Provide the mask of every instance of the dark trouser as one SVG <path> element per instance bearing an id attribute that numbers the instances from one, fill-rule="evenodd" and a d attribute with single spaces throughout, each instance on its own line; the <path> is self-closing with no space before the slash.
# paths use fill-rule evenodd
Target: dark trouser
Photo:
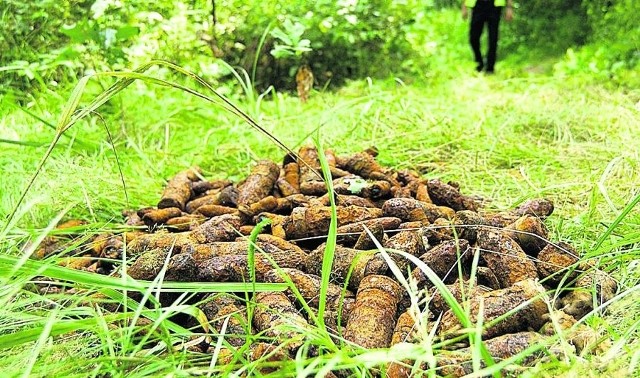
<path id="1" fill-rule="evenodd" d="M 493 72 L 496 60 L 498 39 L 498 32 L 501 15 L 502 7 L 495 7 L 492 0 L 478 0 L 472 11 L 469 40 L 474 53 L 476 63 L 478 64 L 478 71 L 482 70 L 484 64 L 480 46 L 480 38 L 484 28 L 485 22 L 488 26 L 488 49 L 486 65 L 487 72 Z"/>

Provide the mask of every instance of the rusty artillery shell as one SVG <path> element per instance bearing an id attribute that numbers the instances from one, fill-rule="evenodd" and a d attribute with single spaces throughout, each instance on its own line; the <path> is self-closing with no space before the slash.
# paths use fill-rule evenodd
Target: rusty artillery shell
<path id="1" fill-rule="evenodd" d="M 532 345 L 542 342 L 544 337 L 538 333 L 534 332 L 519 332 L 501 336 L 484 341 L 484 343 L 490 355 L 497 361 L 503 360 L 516 355 Z M 461 377 L 473 373 L 472 358 L 472 352 L 470 348 L 463 348 L 455 351 L 442 353 L 437 355 L 438 375 L 450 377 Z M 538 359 L 543 356 L 543 352 L 537 352 L 525 357 L 518 363 L 525 366 L 533 363 Z M 485 367 L 484 361 L 481 361 L 481 367 Z"/>
<path id="2" fill-rule="evenodd" d="M 415 337 L 415 320 L 411 310 L 407 310 L 399 316 L 393 332 L 390 345 L 394 345 L 403 342 L 413 342 Z"/>
<path id="3" fill-rule="evenodd" d="M 390 346 L 395 322 L 395 316 L 398 303 L 402 296 L 402 287 L 391 278 L 379 275 L 369 275 L 364 278 L 360 284 L 356 297 L 356 301 L 349 317 L 344 335 L 345 339 L 365 348 L 385 348 Z"/>
<path id="4" fill-rule="evenodd" d="M 387 271 L 388 266 L 382 256 L 374 251 L 361 251 L 336 245 L 334 255 L 334 260 L 332 265 L 331 274 L 332 278 L 340 282 L 344 282 L 349 274 L 352 263 L 353 267 L 349 280 L 348 287 L 353 290 L 357 289 L 364 278 L 369 275 L 378 275 L 383 274 Z M 320 275 L 322 270 L 322 263 L 324 256 L 325 244 L 323 243 L 309 255 L 307 271 L 310 273 Z"/>
<path id="5" fill-rule="evenodd" d="M 253 216 L 263 212 L 269 212 L 276 209 L 278 206 L 278 200 L 273 196 L 267 196 L 249 205 L 239 205 L 239 210 L 244 214 L 249 216 Z"/>
<path id="6" fill-rule="evenodd" d="M 426 249 L 425 242 L 423 235 L 422 230 L 404 230 L 406 231 L 401 231 L 394 235 L 384 242 L 383 246 L 387 249 L 392 249 L 401 251 L 417 257 L 423 255 Z M 409 261 L 404 257 L 393 253 L 389 254 L 400 270 L 404 272 L 409 265 Z"/>
<path id="7" fill-rule="evenodd" d="M 502 228 L 506 227 L 516 221 L 520 216 L 510 212 L 501 212 L 497 213 L 480 213 L 486 226 L 494 227 L 498 228 Z"/>
<path id="8" fill-rule="evenodd" d="M 365 226 L 371 230 L 375 229 L 379 226 L 384 230 L 394 230 L 398 228 L 401 222 L 400 218 L 390 217 L 380 217 L 359 222 L 347 224 L 337 227 L 338 239 L 338 243 L 346 245 L 351 245 L 355 243 L 363 232 L 365 232 L 364 227 Z"/>
<path id="9" fill-rule="evenodd" d="M 172 231 L 182 232 L 191 230 L 193 228 L 203 223 L 207 220 L 202 216 L 194 214 L 190 214 L 169 219 L 166 223 L 168 229 Z"/>
<path id="10" fill-rule="evenodd" d="M 364 180 L 363 178 L 353 175 L 349 175 L 333 180 L 334 188 L 335 193 L 343 195 L 357 195 L 364 198 L 377 199 L 390 197 L 391 193 L 391 183 L 384 180 Z"/>
<path id="11" fill-rule="evenodd" d="M 368 179 L 374 179 L 391 181 L 391 180 L 395 181 L 391 177 L 387 177 L 383 167 L 377 162 L 373 156 L 365 152 L 360 152 L 349 156 L 337 158 L 337 166 L 359 176 Z"/>
<path id="12" fill-rule="evenodd" d="M 286 282 L 284 278 L 281 274 L 288 276 L 309 306 L 317 307 L 319 302 L 321 280 L 319 276 L 311 274 L 307 274 L 297 269 L 285 268 L 281 268 L 280 271 L 276 269 L 267 272 L 265 276 L 265 282 L 282 283 Z M 339 308 L 342 290 L 342 287 L 331 283 L 329 283 L 326 300 L 326 304 L 328 309 L 334 310 Z M 285 293 L 294 302 L 295 297 L 289 288 Z M 354 297 L 353 293 L 346 291 L 345 298 Z"/>
<path id="13" fill-rule="evenodd" d="M 300 172 L 298 163 L 293 162 L 285 164 L 283 168 L 284 172 L 284 176 L 283 178 L 290 186 L 294 190 L 294 194 L 300 193 Z"/>
<path id="14" fill-rule="evenodd" d="M 187 203 L 185 207 L 186 212 L 190 213 L 194 213 L 199 208 L 206 205 L 220 205 L 221 201 L 220 197 L 220 193 L 216 193 L 214 194 L 210 194 L 199 197 L 192 200 Z"/>
<path id="15" fill-rule="evenodd" d="M 529 328 L 538 329 L 546 322 L 544 315 L 548 313 L 549 309 L 542 297 L 546 290 L 534 279 L 528 279 L 518 282 L 505 289 L 490 291 L 478 296 L 469 299 L 470 320 L 474 325 L 478 320 L 478 314 L 482 301 L 484 313 L 483 321 L 486 324 L 506 314 L 512 310 L 528 301 L 529 303 L 498 323 L 485 328 L 482 334 L 482 338 L 491 338 L 509 333 L 523 331 Z M 458 319 L 451 309 L 443 314 L 439 327 L 439 333 L 446 336 L 458 334 L 462 327 Z"/>
<path id="16" fill-rule="evenodd" d="M 216 282 L 246 282 L 250 280 L 247 253 L 240 255 L 231 255 L 217 256 L 198 262 L 199 272 L 199 281 Z M 304 270 L 308 262 L 308 256 L 305 254 L 294 254 L 289 251 L 276 251 L 268 254 L 268 258 L 257 252 L 255 256 L 255 271 L 257 280 L 263 281 L 265 275 L 268 271 L 277 267 Z M 269 260 L 274 260 L 274 264 Z"/>
<path id="17" fill-rule="evenodd" d="M 198 262 L 206 260 L 210 258 L 231 255 L 242 255 L 247 254 L 250 246 L 251 242 L 243 237 L 235 241 L 231 242 L 214 242 L 203 244 L 191 245 L 183 249 L 182 253 L 190 253 Z M 306 256 L 306 254 L 302 249 L 291 243 L 267 234 L 263 234 L 258 236 L 255 246 L 256 253 L 263 252 L 269 254 L 276 253 L 288 254 L 292 256 Z"/>
<path id="18" fill-rule="evenodd" d="M 478 207 L 474 200 L 467 196 L 461 194 L 458 188 L 456 187 L 436 179 L 427 181 L 428 192 L 431 199 L 435 204 L 450 207 L 456 211 L 465 210 L 469 210 L 476 211 Z"/>
<path id="19" fill-rule="evenodd" d="M 337 206 L 348 206 L 371 207 L 378 207 L 374 202 L 367 198 L 364 198 L 356 195 L 342 194 L 336 194 L 334 198 Z M 312 201 L 309 207 L 318 206 L 330 206 L 330 200 L 328 194 L 324 194 L 322 197 L 318 197 L 316 201 Z"/>
<path id="20" fill-rule="evenodd" d="M 269 160 L 261 160 L 253 168 L 245 180 L 238 188 L 238 198 L 237 200 L 238 206 L 248 206 L 255 203 L 268 196 L 272 191 L 280 173 L 279 167 L 273 162 Z"/>
<path id="21" fill-rule="evenodd" d="M 404 222 L 429 220 L 429 222 L 433 222 L 439 218 L 451 218 L 456 214 L 452 209 L 428 203 L 422 202 L 412 198 L 393 198 L 386 201 L 382 207 L 382 209 L 384 216 L 400 218 Z"/>
<path id="22" fill-rule="evenodd" d="M 167 250 L 157 248 L 148 251 L 141 254 L 127 270 L 127 274 L 134 279 L 145 280 L 153 280 L 161 270 L 164 265 L 168 252 Z"/>
<path id="23" fill-rule="evenodd" d="M 281 194 L 285 197 L 297 194 L 300 192 L 286 180 L 282 177 L 281 177 L 276 181 L 276 185 Z"/>
<path id="24" fill-rule="evenodd" d="M 456 267 L 459 261 L 463 267 L 471 257 L 469 242 L 463 238 L 458 240 L 453 240 L 445 241 L 429 250 L 420 256 L 420 260 L 428 266 L 446 283 L 451 283 L 455 281 L 458 275 Z M 412 273 L 413 277 L 417 280 L 419 286 L 429 282 L 423 271 L 419 268 L 415 268 Z"/>
<path id="25" fill-rule="evenodd" d="M 414 195 L 416 199 L 422 202 L 429 203 L 433 203 L 433 202 L 430 197 L 428 192 L 428 188 L 425 182 L 419 181 L 415 181 L 417 182 L 415 191 L 415 195 Z"/>
<path id="26" fill-rule="evenodd" d="M 245 306 L 240 303 L 236 298 L 231 295 L 223 293 L 208 296 L 204 302 L 198 306 L 204 313 L 208 320 L 210 325 L 219 333 L 221 333 L 225 318 L 229 317 L 225 334 L 225 340 L 229 342 L 232 346 L 237 347 L 243 345 L 246 337 L 246 329 L 247 322 Z"/>
<path id="27" fill-rule="evenodd" d="M 375 241 L 378 241 L 378 243 L 382 244 L 384 239 L 384 231 L 383 227 L 379 224 L 375 224 L 369 230 L 373 236 L 373 240 L 369 234 L 365 229 L 361 232 L 353 248 L 359 250 L 366 250 L 375 249 L 376 245 Z"/>
<path id="28" fill-rule="evenodd" d="M 291 215 L 284 221 L 283 226 L 288 239 L 293 239 L 311 236 L 326 235 L 329 229 L 331 214 L 331 207 L 313 207 L 309 208 L 299 207 L 292 210 Z M 375 218 L 382 216 L 382 210 L 375 208 L 368 208 L 353 206 L 346 207 L 336 207 L 337 214 L 338 226 L 357 222 Z"/>
<path id="29" fill-rule="evenodd" d="M 162 208 L 146 212 L 142 218 L 143 222 L 149 227 L 152 227 L 158 225 L 165 224 L 169 219 L 178 217 L 182 215 L 182 211 L 178 208 L 174 207 L 168 207 L 166 208 Z"/>
<path id="30" fill-rule="evenodd" d="M 327 192 L 326 186 L 322 177 L 317 174 L 321 172 L 320 163 L 318 157 L 318 153 L 317 148 L 305 146 L 300 148 L 298 153 L 300 158 L 303 161 L 298 163 L 299 167 L 299 188 L 301 193 L 308 195 L 321 195 Z"/>
<path id="31" fill-rule="evenodd" d="M 289 221 L 289 217 L 277 214 L 269 213 L 260 213 L 256 218 L 255 223 L 257 223 L 263 218 L 269 218 L 271 221 L 270 227 L 272 235 L 279 238 L 283 239 L 287 239 L 288 235 L 286 233 L 284 226 Z"/>
<path id="32" fill-rule="evenodd" d="M 275 338 L 278 343 L 288 343 L 287 349 L 294 349 L 298 347 L 302 344 L 302 336 L 300 331 L 308 326 L 307 322 L 305 318 L 299 314 L 297 310 L 293 304 L 283 292 L 263 292 L 255 294 L 255 300 L 257 304 L 253 319 L 253 324 L 257 332 L 264 332 L 264 336 Z"/>
<path id="33" fill-rule="evenodd" d="M 494 272 L 490 268 L 483 266 L 478 266 L 476 272 L 476 277 L 478 285 L 482 285 L 494 290 L 500 289 L 501 285 Z"/>
<path id="34" fill-rule="evenodd" d="M 594 309 L 594 303 L 600 305 L 610 300 L 615 296 L 617 289 L 617 282 L 605 271 L 598 269 L 592 268 L 582 274 L 575 283 L 575 288 L 567 294 L 560 300 L 560 304 L 564 312 L 578 319 L 582 318 Z"/>
<path id="35" fill-rule="evenodd" d="M 204 205 L 200 206 L 193 211 L 193 214 L 200 215 L 204 217 L 211 218 L 226 214 L 238 214 L 239 212 L 237 208 L 221 205 L 211 204 L 209 205 Z"/>
<path id="36" fill-rule="evenodd" d="M 448 220 L 444 218 L 437 218 L 432 224 L 424 226 L 424 234 L 427 238 L 429 243 L 433 245 L 438 244 L 444 241 L 449 240 L 455 239 L 455 235 L 454 228 L 452 221 Z"/>
<path id="37" fill-rule="evenodd" d="M 490 230 L 482 229 L 477 231 L 477 245 L 480 249 L 481 253 L 481 258 L 485 261 L 487 266 L 492 270 L 503 287 L 508 287 L 517 282 L 523 280 L 530 278 L 537 278 L 537 271 L 535 265 L 516 242 L 501 232 Z"/>
<path id="38" fill-rule="evenodd" d="M 554 244 L 548 244 L 539 253 L 536 261 L 536 265 L 540 278 L 544 279 L 556 284 L 560 283 L 567 273 L 569 275 L 565 281 L 570 282 L 574 280 L 578 275 L 578 271 L 570 271 L 571 267 L 576 266 L 579 260 L 579 255 L 570 244 L 563 242 L 559 242 Z"/>
<path id="39" fill-rule="evenodd" d="M 167 208 L 178 208 L 181 210 L 185 210 L 185 206 L 191 197 L 192 195 L 192 181 L 196 181 L 194 175 L 194 171 L 200 173 L 198 168 L 190 168 L 190 169 L 180 172 L 170 180 L 163 192 L 161 199 L 158 204 L 158 209 Z"/>
<path id="40" fill-rule="evenodd" d="M 236 215 L 230 214 L 226 214 L 212 218 L 195 228 L 192 232 L 193 238 L 199 243 L 209 243 L 219 241 L 230 241 L 235 239 L 239 235 L 238 230 L 241 225 L 242 227 L 242 220 Z"/>
<path id="41" fill-rule="evenodd" d="M 281 365 L 285 361 L 291 359 L 288 353 L 288 348 L 283 349 L 271 344 L 263 342 L 255 342 L 250 348 L 249 360 L 253 362 L 259 361 L 265 364 L 258 365 L 257 372 L 262 375 L 272 374 L 278 372 L 278 365 Z"/>
<path id="42" fill-rule="evenodd" d="M 157 232 L 152 234 L 141 234 L 127 244 L 127 253 L 135 255 L 148 250 L 157 249 L 161 249 L 165 251 L 173 250 L 175 254 L 178 253 L 185 247 L 189 245 L 197 244 L 197 242 L 192 236 L 191 232 L 173 233 L 161 232 Z"/>
<path id="43" fill-rule="evenodd" d="M 458 280 L 452 284 L 446 286 L 458 303 L 464 302 L 470 299 L 481 295 L 492 290 L 488 288 L 478 285 L 475 281 L 463 280 Z M 429 303 L 429 309 L 433 314 L 438 315 L 448 310 L 449 307 L 441 292 L 434 287 L 431 291 L 431 299 Z M 474 284 L 471 286 L 471 281 Z"/>
<path id="44" fill-rule="evenodd" d="M 546 199 L 534 199 L 527 201 L 519 206 L 513 212 L 518 215 L 532 215 L 536 217 L 545 218 L 552 214 L 554 208 L 553 201 Z"/>
<path id="45" fill-rule="evenodd" d="M 580 354 L 583 350 L 587 349 L 591 350 L 598 347 L 598 343 L 602 343 L 606 347 L 608 343 L 607 340 L 599 340 L 600 338 L 597 331 L 590 327 L 584 324 L 574 325 L 578 322 L 574 317 L 561 310 L 556 310 L 549 314 L 549 318 L 554 317 L 553 322 L 551 319 L 541 327 L 540 333 L 547 336 L 551 336 L 555 335 L 557 331 L 564 333 L 564 337 L 575 347 L 577 353 Z M 597 348 L 596 353 L 609 349 Z M 555 329 L 557 324 L 559 329 Z M 572 327 L 574 329 L 569 331 Z"/>
<path id="46" fill-rule="evenodd" d="M 172 256 L 169 261 L 165 275 L 165 280 L 168 281 L 191 282 L 196 282 L 198 279 L 198 268 L 196 264 L 196 261 L 192 255 L 187 253 L 181 253 Z"/>
<path id="47" fill-rule="evenodd" d="M 192 189 L 195 195 L 199 195 L 211 190 L 218 190 L 228 186 L 232 185 L 232 181 L 224 179 L 220 179 L 218 180 L 208 180 L 196 181 L 192 183 Z"/>
<path id="48" fill-rule="evenodd" d="M 548 244 L 548 230 L 540 218 L 530 215 L 523 215 L 512 224 L 506 227 L 509 236 L 518 243 L 527 254 L 533 256 L 537 256 L 540 251 Z"/>
<path id="49" fill-rule="evenodd" d="M 475 243 L 477 236 L 477 230 L 482 227 L 485 223 L 483 218 L 476 212 L 469 210 L 460 210 L 462 211 L 457 211 L 452 221 L 455 226 L 456 235 L 459 238 L 468 240 L 471 243 Z"/>

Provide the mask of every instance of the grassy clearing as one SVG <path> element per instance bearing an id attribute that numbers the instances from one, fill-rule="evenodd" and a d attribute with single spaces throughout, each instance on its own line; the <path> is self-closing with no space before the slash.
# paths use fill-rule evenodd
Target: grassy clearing
<path id="1" fill-rule="evenodd" d="M 555 200 L 556 212 L 548 221 L 553 239 L 571 242 L 583 255 L 602 258 L 618 279 L 623 292 L 637 288 L 640 272 L 640 213 L 637 207 L 623 211 L 637 197 L 640 178 L 640 143 L 635 136 L 640 117 L 637 107 L 640 92 L 615 93 L 598 84 L 575 81 L 559 82 L 547 76 L 516 77 L 467 75 L 466 70 L 408 85 L 392 80 L 384 82 L 356 81 L 335 93 L 315 93 L 306 106 L 285 94 L 270 94 L 267 101 L 239 104 L 265 128 L 291 149 L 312 142 L 311 138 L 319 133 L 322 144 L 342 155 L 376 145 L 380 151 L 379 161 L 390 167 L 415 169 L 425 175 L 459 182 L 464 192 L 483 196 L 491 209 L 507 209 L 531 197 L 545 196 Z M 43 228 L 57 215 L 88 220 L 87 233 L 98 234 L 120 222 L 122 209 L 143 207 L 157 202 L 166 177 L 194 164 L 203 168 L 206 177 L 237 180 L 245 176 L 253 160 L 264 158 L 280 159 L 283 154 L 270 140 L 227 112 L 179 91 L 137 82 L 66 133 L 29 193 L 19 221 L 0 237 L 3 254 L 19 254 L 18 244 L 44 236 L 49 230 Z M 0 367 L 11 376 L 20 374 L 80 376 L 105 374 L 140 376 L 173 372 L 179 375 L 202 372 L 212 361 L 187 361 L 187 353 L 169 348 L 147 351 L 141 330 L 147 327 L 169 346 L 181 343 L 166 316 L 192 311 L 183 298 L 166 307 L 152 306 L 146 317 L 157 320 L 151 324 L 139 324 L 142 308 L 134 306 L 119 319 L 103 318 L 98 307 L 86 305 L 87 296 L 99 289 L 59 295 L 60 303 L 72 301 L 71 307 L 42 302 L 44 297 L 21 288 L 35 274 L 35 268 L 14 276 L 4 273 L 0 323 L 6 334 L 30 328 L 40 337 L 0 351 Z M 638 363 L 638 291 L 616 301 L 607 315 L 590 317 L 589 321 L 614 341 L 613 351 L 586 361 L 576 356 L 538 368 L 574 374 L 617 374 Z M 3 143 L 0 161 L 3 171 L 0 215 L 9 214 L 46 148 Z M 6 103 L 1 103 L 0 138 L 48 144 L 55 133 L 50 127 Z M 292 374 L 332 365 L 363 367 L 385 360 L 423 351 L 370 352 L 354 355 L 337 349 L 322 358 L 317 368 L 306 355 L 279 367 Z M 29 110 L 54 124 L 67 98 L 63 95 L 36 99 Z M 96 319 L 83 327 L 53 340 L 47 335 L 64 329 L 61 319 Z M 305 348 L 327 342 L 326 338 L 309 329 Z M 84 99 L 89 101 L 100 89 L 93 83 Z M 143 289 L 146 300 L 153 302 L 154 287 Z M 257 373 L 255 362 L 247 363 L 246 372 Z M 128 197 L 124 192 L 118 168 L 123 172 Z M 113 140 L 109 140 L 104 126 L 110 129 Z M 116 165 L 114 147 L 121 166 Z M 234 360 L 245 362 L 239 354 Z"/>

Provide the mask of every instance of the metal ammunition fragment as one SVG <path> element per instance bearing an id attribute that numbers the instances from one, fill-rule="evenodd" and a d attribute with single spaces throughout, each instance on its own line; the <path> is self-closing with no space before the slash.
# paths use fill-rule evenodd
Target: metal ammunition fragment
<path id="1" fill-rule="evenodd" d="M 212 294 L 201 304 L 197 306 L 206 316 L 210 324 L 218 334 L 221 334 L 223 325 L 226 318 L 229 318 L 225 333 L 225 340 L 235 347 L 239 347 L 245 343 L 247 325 L 246 308 L 234 297 L 228 294 Z"/>
<path id="2" fill-rule="evenodd" d="M 349 274 L 352 264 L 354 265 L 349 278 L 348 287 L 353 290 L 358 289 L 362 280 L 369 275 L 378 275 L 383 274 L 387 271 L 388 266 L 383 257 L 378 253 L 374 251 L 362 251 L 350 248 L 343 247 L 340 245 L 336 245 L 334 255 L 334 260 L 332 265 L 331 274 L 334 279 L 344 282 Z M 322 270 L 322 263 L 324 258 L 325 244 L 322 244 L 310 253 L 308 261 L 308 272 L 313 274 L 320 275 Z"/>
<path id="3" fill-rule="evenodd" d="M 282 275 L 287 276 L 293 283 L 309 306 L 317 307 L 319 302 L 321 281 L 319 276 L 305 273 L 297 269 L 285 268 L 274 269 L 266 273 L 265 278 L 265 282 L 280 283 L 285 283 L 285 279 Z M 329 282 L 326 299 L 326 305 L 329 310 L 336 310 L 339 308 L 342 291 L 342 287 Z M 285 292 L 292 301 L 296 299 L 294 293 L 289 289 Z M 354 297 L 353 293 L 347 290 L 344 298 Z"/>
<path id="4" fill-rule="evenodd" d="M 168 207 L 164 208 L 161 208 L 146 212 L 142 218 L 143 222 L 149 227 L 165 224 L 169 219 L 178 217 L 182 215 L 181 209 L 174 207 Z"/>
<path id="5" fill-rule="evenodd" d="M 514 210 L 514 213 L 521 216 L 524 215 L 532 215 L 536 217 L 545 218 L 552 214 L 554 208 L 553 201 L 546 199 L 533 199 L 528 201 L 527 201 Z"/>
<path id="6" fill-rule="evenodd" d="M 426 264 L 430 268 L 446 283 L 451 283 L 455 281 L 458 275 L 458 271 L 455 267 L 459 264 L 463 266 L 469 261 L 472 256 L 468 240 L 462 239 L 445 241 L 429 250 L 420 256 L 420 260 Z M 415 268 L 412 274 L 420 286 L 429 282 L 423 271 L 419 268 Z"/>
<path id="7" fill-rule="evenodd" d="M 384 238 L 384 231 L 383 227 L 379 224 L 374 224 L 368 233 L 367 230 L 363 230 L 360 234 L 353 248 L 359 250 L 368 250 L 377 248 L 375 241 L 382 245 Z M 373 235 L 373 240 L 371 236 L 371 235 Z"/>
<path id="8" fill-rule="evenodd" d="M 504 232 L 482 229 L 477 232 L 477 245 L 480 249 L 481 257 L 489 268 L 493 271 L 502 286 L 506 288 L 517 282 L 530 278 L 537 278 L 537 271 L 535 265 L 529 258 L 518 244 L 512 239 L 506 236 Z"/>
<path id="9" fill-rule="evenodd" d="M 265 336 L 273 338 L 280 344 L 286 344 L 285 349 L 292 350 L 302 345 L 303 337 L 302 330 L 308 326 L 306 319 L 300 315 L 295 307 L 285 294 L 281 292 L 260 292 L 255 295 L 256 306 L 253 319 L 253 324 L 257 332 L 263 332 Z"/>
<path id="10" fill-rule="evenodd" d="M 358 289 L 355 303 L 345 330 L 345 339 L 365 348 L 385 348 L 390 346 L 395 322 L 395 316 L 398 303 L 402 296 L 402 287 L 391 278 L 379 275 L 370 275 L 363 278 Z"/>
<path id="11" fill-rule="evenodd" d="M 201 216 L 194 214 L 190 214 L 169 219 L 166 223 L 168 229 L 172 231 L 176 231 L 181 232 L 188 231 L 197 226 L 203 223 L 207 219 Z"/>
<path id="12" fill-rule="evenodd" d="M 425 252 L 426 248 L 422 230 L 409 230 L 401 231 L 394 235 L 384 242 L 384 247 L 387 249 L 391 249 L 401 251 L 417 257 L 423 255 Z M 404 257 L 394 253 L 389 253 L 390 256 L 401 271 L 405 272 L 407 267 L 410 265 L 409 260 Z"/>
<path id="13" fill-rule="evenodd" d="M 247 253 L 240 255 L 233 255 L 217 256 L 198 262 L 199 281 L 214 282 L 246 282 L 250 280 Z M 255 269 L 256 277 L 259 281 L 263 281 L 266 273 L 272 269 L 277 267 L 284 268 L 293 268 L 301 270 L 305 269 L 308 262 L 308 257 L 304 254 L 293 254 L 289 251 L 269 252 L 268 257 L 264 256 L 260 253 L 256 253 L 255 258 Z"/>
<path id="14" fill-rule="evenodd" d="M 148 251 L 141 254 L 127 270 L 127 274 L 134 279 L 145 280 L 153 280 L 163 267 L 168 254 L 168 250 L 157 248 Z"/>
<path id="15" fill-rule="evenodd" d="M 230 241 L 235 239 L 238 235 L 238 230 L 241 225 L 242 227 L 242 219 L 236 215 L 230 214 L 224 214 L 210 219 L 204 223 L 193 229 L 192 234 L 193 238 L 199 243 L 209 243 L 219 241 Z"/>
<path id="16" fill-rule="evenodd" d="M 299 167 L 299 186 L 301 194 L 310 195 L 321 195 L 327 192 L 325 183 L 323 179 L 320 175 L 321 169 L 318 157 L 318 151 L 313 147 L 303 147 L 298 152 L 299 156 L 302 161 L 298 163 Z"/>
<path id="17" fill-rule="evenodd" d="M 548 244 L 548 230 L 540 218 L 532 215 L 524 215 L 505 228 L 509 231 L 507 235 L 517 242 L 528 255 L 535 256 Z"/>
<path id="18" fill-rule="evenodd" d="M 567 283 L 571 282 L 577 277 L 578 273 L 576 270 L 571 270 L 572 267 L 576 268 L 579 260 L 579 255 L 570 244 L 563 242 L 557 242 L 555 245 L 550 243 L 542 249 L 538 255 L 536 262 L 536 266 L 541 279 L 558 284 L 563 280 Z"/>
<path id="19" fill-rule="evenodd" d="M 294 194 L 300 193 L 300 174 L 299 167 L 298 163 L 293 162 L 286 164 L 283 166 L 284 171 L 284 179 L 289 185 L 293 190 Z"/>
<path id="20" fill-rule="evenodd" d="M 433 222 L 439 218 L 451 218 L 454 216 L 455 212 L 451 209 L 429 203 L 422 202 L 412 198 L 393 198 L 386 201 L 382 207 L 382 211 L 386 217 L 395 217 L 399 218 L 404 222 L 429 220 L 429 222 Z"/>
<path id="21" fill-rule="evenodd" d="M 292 210 L 291 215 L 284 221 L 283 226 L 288 239 L 296 239 L 311 236 L 326 235 L 329 229 L 331 214 L 331 207 L 317 207 L 303 208 L 299 207 Z M 340 207 L 340 206 L 336 208 L 337 214 L 338 226 L 362 221 L 375 218 L 382 216 L 382 210 L 375 208 L 367 208 L 355 206 Z"/>
<path id="22" fill-rule="evenodd" d="M 545 289 L 534 278 L 517 282 L 506 289 L 494 290 L 469 299 L 469 319 L 473 325 L 478 321 L 478 316 L 481 305 L 483 310 L 483 323 L 487 324 L 508 313 L 513 312 L 509 316 L 496 323 L 485 328 L 482 334 L 482 338 L 491 338 L 509 333 L 523 331 L 529 328 L 538 329 L 545 323 L 545 315 L 550 311 L 544 299 Z M 447 310 L 442 317 L 439 327 L 439 333 L 446 337 L 457 335 L 462 329 L 459 319 L 452 310 Z M 520 308 L 512 312 L 516 307 Z"/>
<path id="23" fill-rule="evenodd" d="M 455 227 L 456 234 L 458 238 L 465 239 L 471 243 L 475 243 L 477 236 L 477 230 L 482 227 L 485 223 L 483 218 L 477 213 L 473 211 L 469 210 L 460 210 L 462 211 L 457 211 L 452 221 Z"/>
<path id="24" fill-rule="evenodd" d="M 434 204 L 450 207 L 456 211 L 465 210 L 469 210 L 476 211 L 478 207 L 477 203 L 470 197 L 461 194 L 458 188 L 449 184 L 448 184 L 436 179 L 428 180 L 427 184 L 429 195 Z"/>
<path id="25" fill-rule="evenodd" d="M 180 172 L 170 180 L 163 192 L 161 199 L 158 204 L 158 209 L 167 208 L 178 208 L 181 210 L 185 210 L 185 206 L 191 197 L 192 195 L 192 181 L 197 181 L 197 177 L 194 176 L 194 172 L 200 173 L 198 168 L 194 167 L 184 171 Z"/>
<path id="26" fill-rule="evenodd" d="M 208 180 L 196 181 L 192 183 L 192 189 L 195 195 L 199 195 L 211 190 L 220 190 L 225 187 L 233 184 L 230 180 L 222 179 L 217 180 Z"/>
<path id="27" fill-rule="evenodd" d="M 390 217 L 381 217 L 354 223 L 346 224 L 337 228 L 338 238 L 338 243 L 346 245 L 353 245 L 364 230 L 364 226 L 372 230 L 379 226 L 384 230 L 395 230 L 400 226 L 401 222 L 400 218 Z"/>
<path id="28" fill-rule="evenodd" d="M 268 196 L 272 191 L 280 173 L 279 167 L 273 162 L 269 160 L 261 160 L 253 168 L 245 180 L 238 188 L 238 198 L 237 200 L 238 206 L 249 206 L 259 201 Z"/>
<path id="29" fill-rule="evenodd" d="M 592 268 L 582 274 L 575 283 L 575 289 L 572 290 L 560 300 L 561 307 L 564 312 L 575 317 L 576 319 L 580 319 L 586 315 L 594 309 L 594 303 L 599 306 L 610 300 L 615 296 L 617 289 L 617 282 L 606 272 L 600 269 Z"/>
<path id="30" fill-rule="evenodd" d="M 226 214 L 240 214 L 237 208 L 221 205 L 211 204 L 209 205 L 203 205 L 194 210 L 193 214 L 202 216 L 207 218 L 211 218 Z"/>
<path id="31" fill-rule="evenodd" d="M 131 255 L 135 255 L 148 250 L 157 249 L 161 249 L 165 251 L 173 250 L 175 254 L 178 253 L 185 247 L 189 245 L 197 244 L 197 242 L 192 236 L 191 232 L 171 233 L 162 231 L 151 234 L 140 234 L 134 239 L 127 244 L 127 254 Z"/>
<path id="32" fill-rule="evenodd" d="M 249 205 L 239 205 L 239 210 L 244 214 L 248 216 L 253 216 L 263 212 L 270 212 L 274 210 L 278 207 L 278 200 L 273 196 L 267 196 Z"/>

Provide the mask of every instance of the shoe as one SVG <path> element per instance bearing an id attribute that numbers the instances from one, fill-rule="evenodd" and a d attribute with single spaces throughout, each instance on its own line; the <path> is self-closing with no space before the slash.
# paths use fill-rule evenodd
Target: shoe
<path id="1" fill-rule="evenodd" d="M 478 72 L 482 72 L 482 71 L 484 67 L 483 63 L 479 63 L 476 67 L 476 71 Z"/>
<path id="2" fill-rule="evenodd" d="M 485 70 L 486 74 L 491 75 L 495 74 L 495 72 L 493 68 L 487 68 L 486 72 Z"/>

